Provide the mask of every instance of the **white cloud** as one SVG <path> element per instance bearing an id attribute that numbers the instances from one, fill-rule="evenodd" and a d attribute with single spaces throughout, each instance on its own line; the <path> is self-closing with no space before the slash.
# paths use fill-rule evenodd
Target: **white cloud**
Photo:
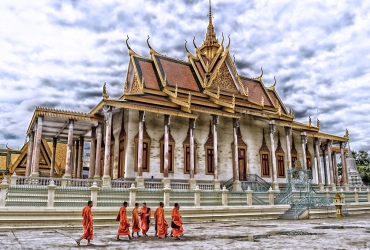
<path id="1" fill-rule="evenodd" d="M 190 45 L 194 35 L 199 46 L 203 40 L 207 25 L 208 1 L 196 0 L 172 1 L 167 0 L 155 1 L 80 1 L 21 1 L 3 0 L 0 4 L 0 101 L 0 147 L 8 142 L 10 146 L 21 147 L 34 107 L 39 105 L 79 111 L 86 111 L 99 101 L 102 83 L 107 82 L 109 95 L 118 97 L 122 94 L 128 59 L 125 39 L 129 34 L 131 47 L 140 55 L 150 56 L 146 43 L 147 34 L 151 36 L 150 43 L 160 53 L 186 60 L 186 54 L 183 46 L 186 38 Z M 349 1 L 295 1 L 291 0 L 277 1 L 219 1 L 213 1 L 214 23 L 218 37 L 231 35 L 231 54 L 235 53 L 238 69 L 241 74 L 254 77 L 259 75 L 261 65 L 264 70 L 264 81 L 267 86 L 273 84 L 273 75 L 277 78 L 277 89 L 286 105 L 295 108 L 298 121 L 307 122 L 310 115 L 314 120 L 318 114 L 324 132 L 343 135 L 346 127 L 350 131 L 352 148 L 370 150 L 370 141 L 365 139 L 370 121 L 368 114 L 370 106 L 370 49 L 368 45 L 370 34 L 370 3 L 362 0 L 355 5 Z"/>

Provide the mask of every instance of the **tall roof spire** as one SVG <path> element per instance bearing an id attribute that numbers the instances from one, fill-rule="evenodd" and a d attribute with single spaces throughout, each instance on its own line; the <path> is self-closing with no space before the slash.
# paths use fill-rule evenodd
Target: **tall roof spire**
<path id="1" fill-rule="evenodd" d="M 211 0 L 209 0 L 209 26 L 213 25 L 212 24 L 212 11 L 211 4 Z"/>
<path id="2" fill-rule="evenodd" d="M 218 44 L 218 42 L 216 38 L 216 34 L 214 30 L 214 27 L 212 23 L 212 13 L 211 0 L 209 0 L 209 15 L 208 13 L 209 23 L 207 29 L 206 38 L 204 42 L 204 45 L 208 45 L 208 46 L 216 44 Z"/>

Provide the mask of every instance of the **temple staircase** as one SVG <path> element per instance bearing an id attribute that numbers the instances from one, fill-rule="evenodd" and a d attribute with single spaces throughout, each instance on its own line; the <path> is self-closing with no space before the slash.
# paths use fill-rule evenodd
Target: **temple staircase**
<path id="1" fill-rule="evenodd" d="M 271 185 L 258 175 L 256 174 L 246 174 L 240 176 L 240 180 L 242 189 L 244 191 L 248 189 L 248 187 L 252 190 L 256 192 L 267 192 L 271 186 Z M 227 189 L 231 191 L 233 187 L 234 178 L 232 178 L 227 181 L 223 183 L 221 183 L 221 190 L 225 185 L 226 189 Z"/>
<path id="2" fill-rule="evenodd" d="M 283 214 L 277 219 L 286 220 L 293 220 L 297 219 L 295 217 L 295 208 L 293 205 L 291 208 L 287 210 L 284 214 Z"/>

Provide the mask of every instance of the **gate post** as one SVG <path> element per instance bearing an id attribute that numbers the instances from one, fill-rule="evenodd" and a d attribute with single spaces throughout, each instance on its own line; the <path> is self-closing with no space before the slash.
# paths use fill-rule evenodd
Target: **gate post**
<path id="1" fill-rule="evenodd" d="M 169 185 L 167 183 L 164 189 L 163 188 L 164 192 L 164 206 L 167 207 L 170 205 L 170 195 L 171 189 Z"/>
<path id="2" fill-rule="evenodd" d="M 269 194 L 269 203 L 270 205 L 274 205 L 274 190 L 272 190 L 271 186 L 268 192 Z"/>
<path id="3" fill-rule="evenodd" d="M 358 192 L 357 188 L 355 188 L 354 193 L 354 198 L 356 203 L 360 202 L 359 201 Z"/>
<path id="4" fill-rule="evenodd" d="M 250 186 L 247 187 L 249 188 L 245 191 L 247 194 L 247 204 L 248 206 L 252 206 L 253 204 L 253 195 L 252 197 L 253 192 L 250 188 Z"/>
<path id="5" fill-rule="evenodd" d="M 6 202 L 6 198 L 7 190 L 9 186 L 9 184 L 8 184 L 6 179 L 5 176 L 0 185 L 0 207 L 5 207 Z"/>
<path id="6" fill-rule="evenodd" d="M 224 186 L 222 190 L 222 205 L 224 206 L 228 206 L 228 194 L 229 190 L 227 190 L 225 186 Z"/>
<path id="7" fill-rule="evenodd" d="M 138 188 L 137 189 L 133 183 L 132 184 L 130 188 L 129 187 L 130 192 L 129 201 L 129 206 L 135 207 L 133 206 L 135 206 L 136 196 L 136 192 Z"/>
<path id="8" fill-rule="evenodd" d="M 194 205 L 196 206 L 200 206 L 200 198 L 201 188 L 200 190 L 198 185 L 197 184 L 194 190 Z"/>

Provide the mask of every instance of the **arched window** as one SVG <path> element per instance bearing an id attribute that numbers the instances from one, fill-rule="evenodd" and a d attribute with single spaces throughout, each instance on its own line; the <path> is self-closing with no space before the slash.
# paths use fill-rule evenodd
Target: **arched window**
<path id="1" fill-rule="evenodd" d="M 183 142 L 184 154 L 184 174 L 190 174 L 190 140 L 189 129 L 188 132 L 187 136 Z M 194 139 L 194 175 L 196 172 L 196 151 L 197 145 Z"/>
<path id="2" fill-rule="evenodd" d="M 151 139 L 147 132 L 146 127 L 144 122 L 143 127 L 143 144 L 142 163 L 142 171 L 145 172 L 149 172 L 150 162 L 150 153 Z M 138 133 L 135 137 L 135 164 L 134 171 L 137 171 L 138 165 L 138 153 L 137 155 L 138 149 Z"/>
<path id="3" fill-rule="evenodd" d="M 168 171 L 169 173 L 173 173 L 174 171 L 174 158 L 175 142 L 169 130 L 168 149 Z M 164 134 L 160 140 L 160 172 L 163 173 L 164 171 Z"/>
<path id="4" fill-rule="evenodd" d="M 285 163 L 284 161 L 285 157 L 285 153 L 281 146 L 280 137 L 279 132 L 278 134 L 278 144 L 277 148 L 275 152 L 276 157 L 277 169 L 277 177 L 280 178 L 285 178 Z"/>
<path id="5" fill-rule="evenodd" d="M 208 138 L 205 144 L 204 145 L 205 150 L 205 154 L 206 160 L 205 158 L 206 165 L 205 163 L 206 169 L 206 174 L 213 175 L 214 173 L 214 159 L 213 161 L 214 156 L 213 139 L 212 127 L 210 123 L 210 128 Z"/>
<path id="6" fill-rule="evenodd" d="M 260 155 L 261 171 L 261 176 L 264 177 L 269 177 L 271 176 L 270 171 L 270 152 L 268 147 L 267 147 L 264 135 L 264 129 L 263 131 L 263 136 L 262 145 L 259 151 Z"/>

